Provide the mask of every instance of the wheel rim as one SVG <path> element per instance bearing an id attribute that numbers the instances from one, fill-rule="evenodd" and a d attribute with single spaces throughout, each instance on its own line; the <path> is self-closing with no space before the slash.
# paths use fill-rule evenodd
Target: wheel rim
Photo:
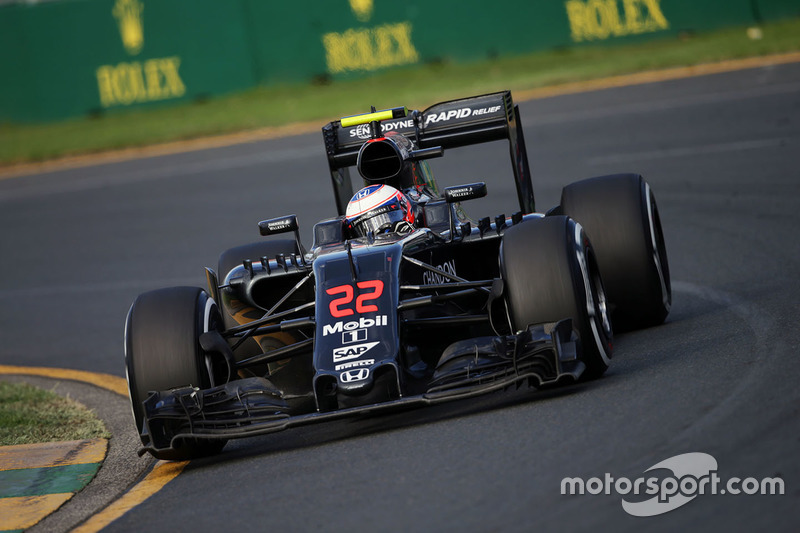
<path id="1" fill-rule="evenodd" d="M 593 338 L 599 355 L 606 366 L 610 364 L 610 354 L 607 348 L 610 344 L 611 334 L 611 326 L 607 308 L 607 299 L 596 266 L 592 265 L 591 276 L 586 256 L 586 242 L 581 225 L 575 221 L 575 232 L 576 254 L 579 264 L 585 292 L 586 309 Z"/>
<path id="2" fill-rule="evenodd" d="M 649 230 L 653 254 L 652 258 L 655 265 L 660 285 L 662 297 L 662 302 L 665 310 L 669 312 L 671 305 L 671 289 L 668 274 L 668 267 L 662 249 L 665 249 L 663 234 L 661 229 L 660 220 L 653 195 L 648 184 L 645 181 L 645 195 L 648 219 Z"/>
<path id="3" fill-rule="evenodd" d="M 209 296 L 206 301 L 203 316 L 203 321 L 200 334 L 208 332 L 213 328 L 218 328 L 219 324 L 218 323 L 219 321 L 215 312 L 217 307 L 213 298 Z M 204 361 L 209 381 L 211 387 L 217 386 L 214 376 L 213 363 L 210 355 L 206 354 L 204 357 Z M 229 375 L 227 379 L 231 379 Z"/>

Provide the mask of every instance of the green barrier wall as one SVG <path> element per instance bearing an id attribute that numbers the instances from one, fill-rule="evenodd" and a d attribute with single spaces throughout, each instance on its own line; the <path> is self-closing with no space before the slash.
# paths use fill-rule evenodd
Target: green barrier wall
<path id="1" fill-rule="evenodd" d="M 0 67 L 4 80 L 0 87 L 0 120 L 48 120 L 138 105 L 171 102 L 245 88 L 255 84 L 251 57 L 242 28 L 245 20 L 241 4 L 204 0 L 64 0 L 37 4 L 16 4 L 0 8 Z"/>
<path id="2" fill-rule="evenodd" d="M 5 79 L 0 84 L 0 121 L 43 121 L 136 107 L 170 104 L 265 85 L 359 77 L 382 69 L 427 62 L 476 60 L 551 48 L 663 37 L 686 31 L 697 31 L 800 15 L 800 1 L 790 0 L 502 0 L 491 3 L 474 0 L 407 0 L 403 2 L 383 0 L 297 0 L 291 3 L 260 0 L 63 0 L 32 4 L 28 3 L 0 5 L 0 71 Z"/>
<path id="3" fill-rule="evenodd" d="M 760 19 L 765 21 L 791 17 L 796 17 L 800 16 L 800 1 L 796 0 L 756 0 L 756 5 L 757 15 Z"/>

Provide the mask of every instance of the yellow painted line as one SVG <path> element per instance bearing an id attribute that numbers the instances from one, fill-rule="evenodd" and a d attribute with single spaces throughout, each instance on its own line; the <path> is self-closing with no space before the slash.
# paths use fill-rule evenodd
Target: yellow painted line
<path id="1" fill-rule="evenodd" d="M 44 517 L 55 511 L 73 496 L 73 492 L 38 496 L 28 496 L 8 498 L 0 498 L 0 526 L 5 530 L 16 530 L 29 528 L 36 524 Z"/>
<path id="2" fill-rule="evenodd" d="M 188 461 L 180 462 L 169 462 L 159 461 L 151 472 L 140 482 L 119 499 L 114 502 L 101 512 L 91 517 L 80 526 L 72 530 L 72 533 L 93 533 L 99 531 L 120 517 L 128 511 L 143 502 L 163 487 L 170 481 L 180 474 L 188 463 Z"/>
<path id="3" fill-rule="evenodd" d="M 50 467 L 81 464 L 99 463 L 104 460 L 108 444 L 106 439 L 98 438 L 98 439 L 52 442 L 24 445 L 4 446 L 0 447 L 0 471 Z"/>
<path id="4" fill-rule="evenodd" d="M 24 163 L 0 167 L 0 179 L 19 177 L 44 172 L 78 168 L 132 160 L 222 147 L 320 131 L 322 123 L 316 121 L 269 127 L 247 131 L 188 140 L 170 142 L 149 146 L 110 151 L 101 153 L 67 157 L 38 163 Z M 514 98 L 517 103 L 530 100 L 618 87 L 642 84 L 791 63 L 800 62 L 800 52 L 787 53 L 731 60 L 713 63 L 643 72 L 635 74 L 615 76 L 582 82 L 567 83 L 534 89 L 514 91 Z"/>
<path id="5" fill-rule="evenodd" d="M 45 377 L 56 379 L 63 379 L 84 382 L 112 391 L 123 396 L 128 397 L 128 389 L 126 379 L 113 375 L 77 370 L 40 367 L 32 367 L 5 365 L 0 365 L 0 374 L 28 375 Z"/>
<path id="6" fill-rule="evenodd" d="M 99 531 L 131 509 L 143 502 L 162 488 L 170 481 L 180 474 L 189 462 L 174 462 L 158 461 L 150 472 L 127 492 L 100 512 L 94 515 L 72 532 L 91 533 Z M 50 501 L 51 507 L 46 507 L 44 503 L 39 504 L 38 501 L 61 495 L 53 495 L 41 497 L 11 498 L 0 499 L 0 527 L 8 529 L 22 529 L 30 527 L 55 510 L 73 495 L 68 493 L 57 505 Z M 34 375 L 58 379 L 66 379 L 85 382 L 98 386 L 127 397 L 128 393 L 126 380 L 117 376 L 93 372 L 53 368 L 0 365 L 0 374 Z M 34 517 L 27 525 L 14 527 L 6 526 L 7 523 L 12 524 L 5 517 L 18 516 Z M 28 508 L 32 508 L 36 505 L 42 505 L 43 512 L 26 514 Z M 2 453 L 6 447 L 0 447 L 0 461 L 2 461 Z"/>

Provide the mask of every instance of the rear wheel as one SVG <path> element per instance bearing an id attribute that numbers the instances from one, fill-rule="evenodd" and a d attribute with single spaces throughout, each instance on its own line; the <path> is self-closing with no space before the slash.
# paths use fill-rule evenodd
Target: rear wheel
<path id="1" fill-rule="evenodd" d="M 612 352 L 611 341 L 613 336 L 606 306 L 606 297 L 592 247 L 579 224 L 565 216 L 554 216 L 529 221 L 511 227 L 504 233 L 500 251 L 500 269 L 505 285 L 506 303 L 512 330 L 516 332 L 535 324 L 555 322 L 568 318 L 572 318 L 574 330 L 578 333 L 581 356 L 587 368 L 583 377 L 591 378 L 600 376 L 607 370 Z"/>
<path id="2" fill-rule="evenodd" d="M 572 217 L 582 225 L 592 241 L 600 271 L 610 302 L 615 329 L 626 330 L 657 325 L 665 320 L 671 306 L 671 282 L 664 238 L 654 194 L 643 178 L 635 174 L 620 174 L 589 179 L 574 183 L 563 189 L 561 201 L 562 214 Z"/>
<path id="3" fill-rule="evenodd" d="M 199 337 L 203 332 L 221 328 L 221 318 L 215 302 L 202 289 L 191 287 L 174 287 L 144 293 L 135 300 L 127 317 L 125 331 L 125 357 L 129 391 L 135 423 L 140 436 L 144 431 L 145 412 L 142 404 L 151 391 L 161 391 L 190 386 L 206 389 L 212 385 L 206 360 L 199 343 Z M 225 441 L 188 440 L 181 443 L 175 451 L 155 454 L 160 459 L 182 460 L 219 453 L 225 445 Z M 150 445 L 149 438 L 142 436 L 143 445 Z"/>

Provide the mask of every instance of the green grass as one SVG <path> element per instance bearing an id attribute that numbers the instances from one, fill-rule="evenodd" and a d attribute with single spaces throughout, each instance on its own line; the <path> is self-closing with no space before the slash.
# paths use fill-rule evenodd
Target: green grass
<path id="1" fill-rule="evenodd" d="M 99 438 L 111 438 L 100 420 L 88 409 L 74 400 L 60 396 L 54 392 L 45 390 L 23 383 L 0 382 L 0 446 Z"/>
<path id="2" fill-rule="evenodd" d="M 295 122 L 318 121 L 320 125 L 335 118 L 368 110 L 370 105 L 383 108 L 401 105 L 420 108 L 441 100 L 506 89 L 516 91 L 628 73 L 800 50 L 800 18 L 762 25 L 763 38 L 755 40 L 749 38 L 744 27 L 630 44 L 585 46 L 466 64 L 440 64 L 417 66 L 385 72 L 363 80 L 339 81 L 321 85 L 300 85 L 254 89 L 243 93 L 168 108 L 110 113 L 102 117 L 78 119 L 43 125 L 0 125 L 0 165 L 49 159 L 67 155 L 81 154 L 281 125 Z"/>

